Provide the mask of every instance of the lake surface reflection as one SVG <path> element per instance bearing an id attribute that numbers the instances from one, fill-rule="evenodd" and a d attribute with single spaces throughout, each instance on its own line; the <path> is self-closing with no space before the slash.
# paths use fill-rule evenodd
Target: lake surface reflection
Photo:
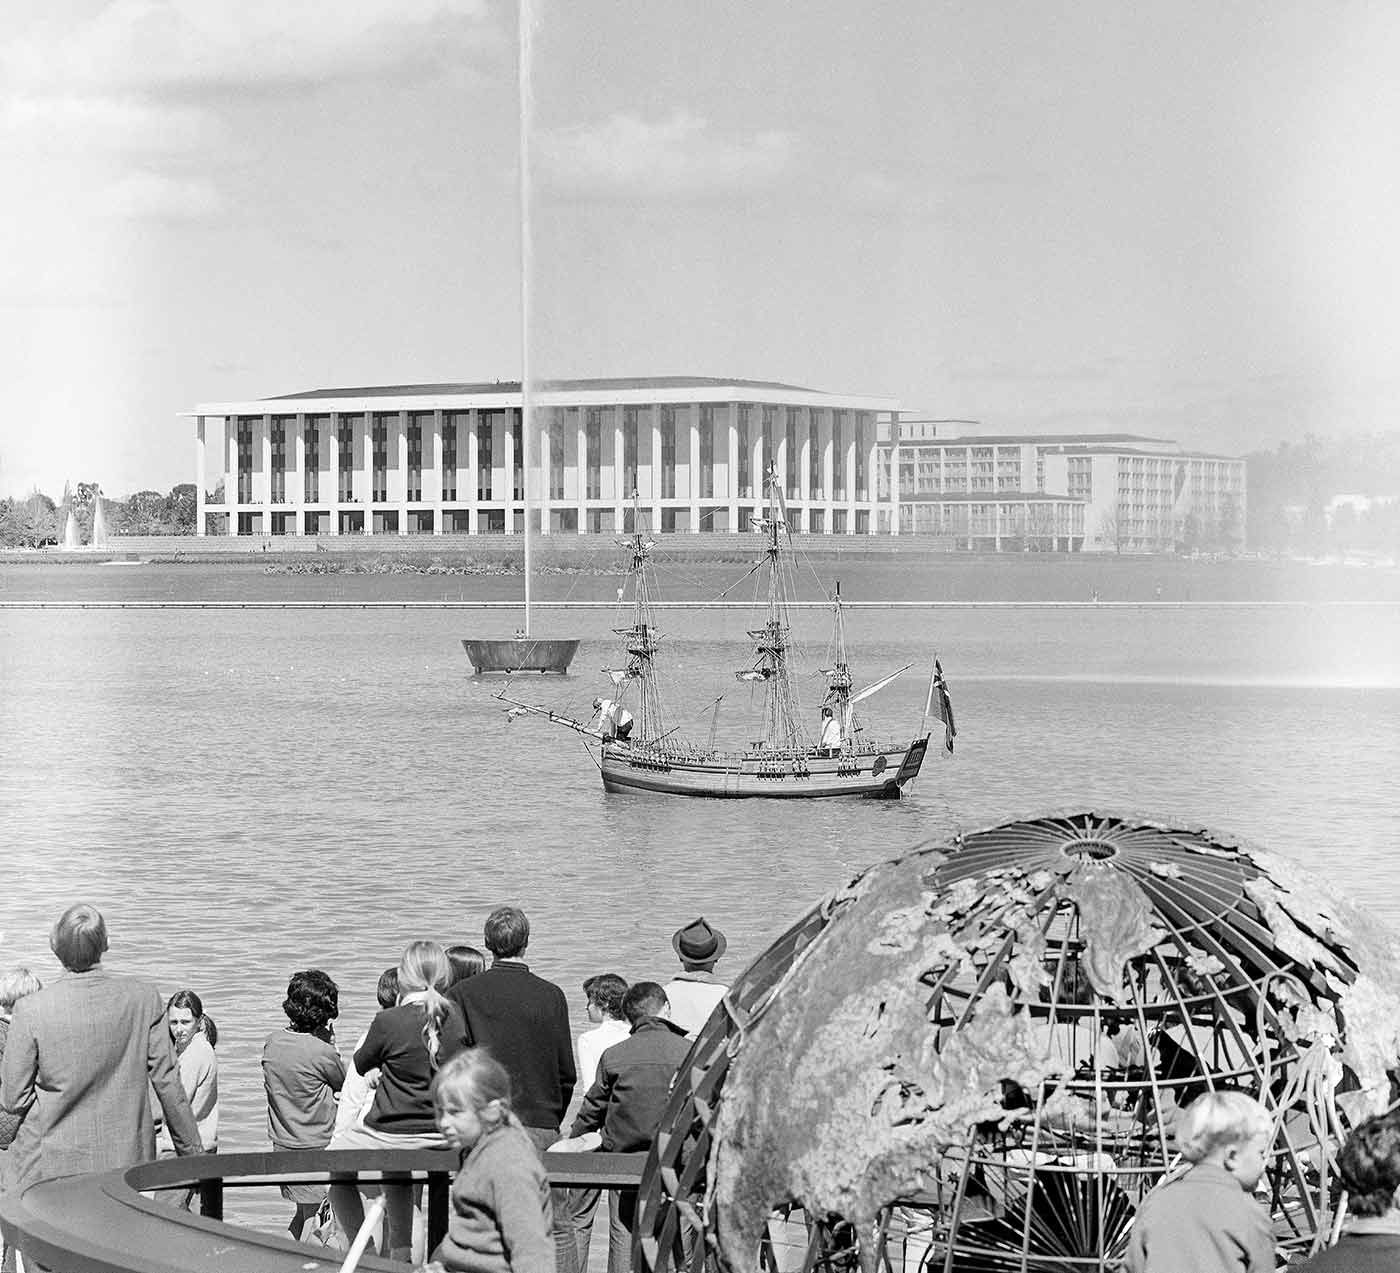
<path id="1" fill-rule="evenodd" d="M 574 735 L 528 718 L 508 724 L 493 683 L 471 678 L 459 638 L 510 633 L 516 615 L 430 610 L 0 610 L 0 803 L 5 811 L 0 963 L 28 962 L 52 976 L 46 928 L 66 903 L 86 898 L 108 914 L 114 967 L 198 990 L 219 1023 L 225 1148 L 260 1148 L 266 1143 L 258 1054 L 294 969 L 320 965 L 342 985 L 341 1040 L 347 1044 L 369 1023 L 376 977 L 415 936 L 479 943 L 484 914 L 506 900 L 523 906 L 534 923 L 531 963 L 569 991 L 576 1030 L 585 1023 L 579 982 L 598 970 L 663 980 L 671 968 L 670 932 L 702 912 L 730 937 L 724 970 L 734 974 L 814 902 L 867 865 L 933 837 L 1054 807 L 1094 806 L 1167 813 L 1255 840 L 1324 871 L 1392 920 L 1400 919 L 1393 854 L 1400 817 L 1400 610 L 1392 605 L 1175 607 L 852 611 L 847 624 L 859 678 L 872 680 L 907 662 L 917 667 L 873 701 L 881 733 L 908 733 L 918 723 L 932 651 L 943 657 L 961 728 L 955 757 L 933 751 L 909 799 L 896 803 L 721 802 L 604 796 L 591 755 Z M 105 569 L 94 567 L 0 569 L 4 599 L 513 599 L 519 580 L 361 576 L 298 580 L 214 567 Z M 712 726 L 704 707 L 722 693 L 716 738 L 742 742 L 750 690 L 734 682 L 745 615 L 677 610 L 664 617 L 675 680 L 667 696 L 672 721 L 702 739 Z M 513 682 L 514 690 L 583 714 L 614 658 L 609 610 L 547 612 L 537 629 L 586 638 L 571 678 Z M 988 564 L 958 578 L 963 600 L 992 599 L 1022 585 Z M 616 579 L 549 580 L 544 596 L 610 598 Z M 928 596 L 929 576 L 888 570 L 882 584 L 887 599 Z M 707 566 L 667 595 L 705 597 L 737 572 Z M 1098 565 L 1106 595 L 1155 596 L 1137 575 Z M 826 616 L 803 611 L 797 629 L 820 667 L 827 649 Z M 1083 599 L 1086 566 L 1047 564 L 1052 591 Z M 1322 591 L 1364 602 L 1375 590 L 1329 579 Z M 1168 600 L 1184 601 L 1192 577 L 1167 573 Z M 815 719 L 820 677 L 802 684 Z M 1211 579 L 1195 578 L 1196 599 L 1214 596 Z"/>

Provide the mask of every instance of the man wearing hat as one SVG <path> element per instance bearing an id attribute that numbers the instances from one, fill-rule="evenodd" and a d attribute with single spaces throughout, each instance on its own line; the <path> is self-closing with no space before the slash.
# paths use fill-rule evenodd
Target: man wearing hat
<path id="1" fill-rule="evenodd" d="M 728 985 L 714 977 L 714 967 L 726 949 L 727 942 L 724 933 L 700 917 L 676 931 L 671 941 L 683 965 L 683 971 L 665 985 L 664 990 L 671 1007 L 671 1020 L 693 1039 L 728 990 Z"/>

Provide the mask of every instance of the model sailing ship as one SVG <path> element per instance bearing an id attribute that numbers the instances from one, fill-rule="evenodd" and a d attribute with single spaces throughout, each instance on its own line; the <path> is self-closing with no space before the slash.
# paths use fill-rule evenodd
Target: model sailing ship
<path id="1" fill-rule="evenodd" d="M 951 751 L 955 729 L 946 687 L 936 660 L 923 722 L 914 738 L 896 741 L 873 738 L 858 721 L 856 706 L 909 669 L 903 668 L 856 692 L 847 658 L 843 611 L 838 588 L 834 601 L 834 663 L 823 672 L 827 680 L 822 719 L 831 719 L 815 741 L 804 727 L 791 661 L 789 606 L 793 585 L 792 548 L 785 506 L 776 478 L 769 474 L 767 516 L 754 522 L 766 539 L 763 568 L 768 579 L 764 624 L 749 631 L 754 651 L 749 665 L 735 672 L 738 680 L 763 689 L 762 735 L 744 751 L 728 751 L 689 742 L 667 723 L 657 658 L 661 638 L 654 619 L 655 583 L 650 554 L 654 545 L 634 518 L 635 532 L 627 543 L 633 600 L 631 625 L 617 630 L 626 656 L 624 667 L 607 670 L 616 688 L 601 717 L 587 722 L 500 694 L 516 714 L 537 714 L 599 742 L 598 762 L 605 791 L 736 798 L 756 797 L 806 799 L 832 797 L 898 798 L 902 788 L 919 774 L 930 740 L 924 728 L 932 709 L 944 725 L 946 748 Z M 632 727 L 619 732 L 616 727 L 623 709 Z"/>

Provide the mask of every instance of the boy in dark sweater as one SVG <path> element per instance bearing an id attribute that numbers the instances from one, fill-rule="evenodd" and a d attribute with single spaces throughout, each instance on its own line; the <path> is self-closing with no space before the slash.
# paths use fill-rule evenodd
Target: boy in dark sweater
<path id="1" fill-rule="evenodd" d="M 530 939 L 529 919 L 517 908 L 504 905 L 490 913 L 484 927 L 485 944 L 494 959 L 489 969 L 451 985 L 445 996 L 463 1010 L 468 1044 L 484 1048 L 507 1070 L 513 1093 L 513 1110 L 535 1147 L 541 1151 L 557 1140 L 562 1118 L 575 1090 L 576 1074 L 567 1004 L 563 990 L 531 972 L 522 958 Z M 567 1190 L 557 1190 L 553 1208 L 559 1273 L 577 1273 L 576 1246 L 568 1214 Z"/>

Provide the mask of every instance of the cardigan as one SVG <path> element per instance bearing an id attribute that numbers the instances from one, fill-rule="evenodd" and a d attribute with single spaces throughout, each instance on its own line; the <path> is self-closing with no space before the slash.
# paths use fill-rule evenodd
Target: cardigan
<path id="1" fill-rule="evenodd" d="M 465 1019 L 468 1043 L 484 1047 L 506 1070 L 512 1083 L 512 1107 L 524 1127 L 557 1130 L 571 1099 L 577 1079 L 566 998 L 560 988 L 530 972 L 527 965 L 517 960 L 497 960 L 489 969 L 452 985 L 446 996 L 460 1006 Z"/>
<path id="2" fill-rule="evenodd" d="M 551 1193 L 540 1156 L 519 1124 L 508 1121 L 485 1132 L 468 1153 L 451 1187 L 448 1231 L 433 1257 L 452 1273 L 556 1273 Z"/>

